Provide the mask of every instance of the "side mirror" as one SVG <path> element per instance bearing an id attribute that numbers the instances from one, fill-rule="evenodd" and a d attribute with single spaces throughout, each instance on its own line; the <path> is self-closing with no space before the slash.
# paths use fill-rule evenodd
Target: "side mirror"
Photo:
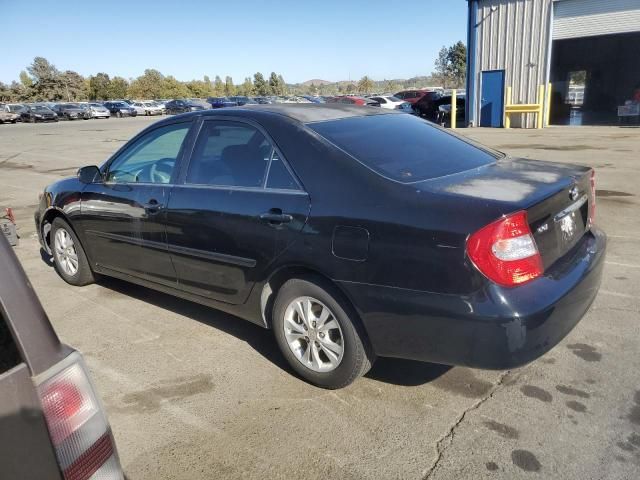
<path id="1" fill-rule="evenodd" d="M 96 166 L 86 166 L 80 168 L 77 173 L 77 177 L 80 182 L 86 184 L 94 183 L 100 178 L 101 174 L 99 168 Z"/>

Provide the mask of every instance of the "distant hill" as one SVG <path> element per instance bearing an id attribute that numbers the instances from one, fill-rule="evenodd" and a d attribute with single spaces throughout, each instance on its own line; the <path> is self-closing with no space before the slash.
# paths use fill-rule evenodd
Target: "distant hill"
<path id="1" fill-rule="evenodd" d="M 333 82 L 328 81 L 320 79 L 312 79 L 301 83 L 301 85 L 306 86 L 311 86 L 312 84 L 317 86 L 324 85 L 332 84 Z"/>
<path id="2" fill-rule="evenodd" d="M 312 79 L 301 83 L 293 84 L 287 84 L 288 93 L 292 94 L 333 95 L 351 93 L 365 93 L 363 92 L 358 92 L 358 79 L 344 80 L 333 82 L 321 79 Z M 372 86 L 369 92 L 372 93 L 392 93 L 406 89 L 432 87 L 437 87 L 443 85 L 442 81 L 432 75 L 423 75 L 406 79 L 398 78 L 394 79 L 372 80 Z"/>

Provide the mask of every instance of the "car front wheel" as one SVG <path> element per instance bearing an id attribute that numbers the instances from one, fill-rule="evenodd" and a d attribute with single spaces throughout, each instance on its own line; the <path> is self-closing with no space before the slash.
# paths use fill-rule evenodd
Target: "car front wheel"
<path id="1" fill-rule="evenodd" d="M 53 253 L 54 261 L 56 269 L 62 278 L 68 283 L 77 286 L 82 286 L 95 282 L 94 276 L 83 248 L 75 233 L 66 221 L 59 217 L 53 220 L 51 231 L 51 249 Z"/>
<path id="2" fill-rule="evenodd" d="M 319 278 L 309 277 L 289 280 L 279 290 L 273 309 L 273 328 L 278 345 L 290 365 L 298 374 L 311 383 L 322 388 L 333 389 L 344 388 L 370 369 L 375 357 L 369 345 L 364 331 L 354 310 L 333 285 Z"/>

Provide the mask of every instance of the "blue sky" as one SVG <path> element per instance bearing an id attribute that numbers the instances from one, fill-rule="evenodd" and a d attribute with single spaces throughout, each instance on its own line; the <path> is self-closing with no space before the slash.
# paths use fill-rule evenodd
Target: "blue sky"
<path id="1" fill-rule="evenodd" d="M 373 79 L 404 78 L 431 73 L 438 50 L 459 40 L 466 41 L 466 0 L 405 0 L 398 2 L 368 0 L 274 0 L 270 1 L 238 0 L 217 1 L 189 0 L 130 0 L 90 1 L 0 0 L 3 39 L 0 81 L 11 82 L 37 56 L 43 56 L 61 70 L 74 70 L 85 76 L 101 72 L 130 78 L 142 74 L 145 68 L 155 68 L 180 80 L 201 79 L 206 73 L 209 77 L 231 75 L 237 84 L 258 70 L 267 75 L 272 71 L 280 72 L 290 84 L 316 78 L 333 81 L 359 78 L 368 73 Z"/>

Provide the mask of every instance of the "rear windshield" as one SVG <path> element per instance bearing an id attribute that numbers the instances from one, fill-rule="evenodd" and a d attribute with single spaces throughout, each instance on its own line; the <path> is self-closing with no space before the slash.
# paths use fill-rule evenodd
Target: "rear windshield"
<path id="1" fill-rule="evenodd" d="M 410 183 L 440 177 L 493 163 L 501 154 L 484 149 L 412 115 L 406 114 L 389 114 L 356 117 L 308 124 L 309 127 L 362 163 L 384 177 L 404 183 Z"/>

